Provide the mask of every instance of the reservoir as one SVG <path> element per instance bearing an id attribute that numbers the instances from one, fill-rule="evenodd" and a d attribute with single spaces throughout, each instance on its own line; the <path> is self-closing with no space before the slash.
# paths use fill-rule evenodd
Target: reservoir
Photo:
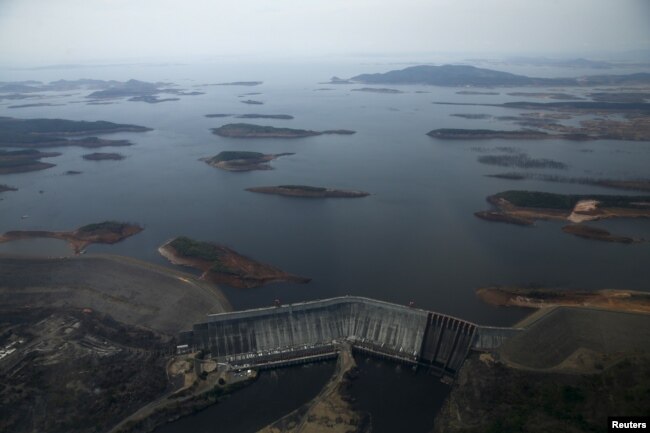
<path id="1" fill-rule="evenodd" d="M 515 116 L 521 111 L 496 107 L 437 105 L 432 102 L 470 102 L 493 103 L 522 100 L 505 94 L 527 89 L 510 88 L 490 97 L 455 93 L 463 89 L 420 86 L 388 86 L 404 93 L 384 94 L 351 91 L 364 86 L 323 84 L 329 77 L 388 70 L 385 65 L 209 65 L 201 66 L 139 67 L 33 71 L 1 72 L 0 81 L 36 79 L 46 81 L 85 78 L 174 82 L 184 89 L 206 93 L 157 104 L 116 100 L 107 105 L 86 105 L 85 92 L 47 95 L 63 106 L 10 109 L 7 101 L 0 103 L 0 116 L 84 120 L 103 120 L 147 126 L 155 130 L 143 133 L 116 133 L 104 137 L 131 140 L 134 146 L 100 150 L 125 154 L 123 161 L 85 161 L 81 156 L 93 150 L 70 147 L 56 149 L 63 155 L 46 159 L 57 167 L 35 172 L 1 175 L 0 182 L 19 189 L 0 194 L 0 230 L 70 230 L 90 223 L 112 220 L 141 224 L 145 231 L 114 245 L 91 245 L 86 252 L 126 255 L 172 267 L 156 250 L 169 239 L 180 235 L 227 245 L 242 254 L 312 280 L 308 285 L 274 284 L 254 289 L 222 288 L 236 310 L 270 305 L 277 299 L 287 303 L 349 295 L 364 296 L 452 315 L 483 325 L 511 325 L 530 311 L 485 305 L 473 294 L 477 287 L 497 284 L 596 289 L 609 288 L 647 290 L 650 279 L 650 242 L 628 245 L 584 240 L 562 233 L 560 222 L 539 222 L 532 228 L 482 221 L 472 214 L 489 208 L 486 197 L 501 191 L 522 189 L 562 193 L 640 194 L 594 186 L 491 178 L 485 175 L 522 170 L 481 164 L 477 157 L 514 151 L 567 163 L 566 170 L 536 169 L 530 171 L 571 177 L 640 178 L 650 175 L 650 143 L 613 141 L 511 140 L 438 140 L 425 134 L 435 128 L 517 129 L 517 125 L 494 119 L 499 116 Z M 206 431 L 253 432 L 314 397 L 332 373 L 333 362 L 261 373 L 257 382 L 200 413 L 164 427 L 156 432 Z M 386 361 L 358 358 L 360 374 L 351 391 L 361 409 L 372 414 L 374 431 L 394 431 L 404 413 L 416 416 L 413 432 L 428 430 L 448 388 L 436 378 Z M 295 139 L 239 139 L 214 136 L 209 129 L 242 119 L 205 117 L 210 113 L 239 114 L 289 114 L 296 118 L 244 120 L 254 124 L 315 130 L 348 129 L 356 131 L 355 135 L 325 135 Z M 198 160 L 230 149 L 271 153 L 296 153 L 272 161 L 273 170 L 236 173 L 220 170 Z M 297 184 L 367 191 L 372 195 L 357 199 L 303 199 L 250 193 L 248 187 Z M 0 244 L 2 253 L 63 255 L 71 253 L 62 242 L 49 240 Z M 620 234 L 650 239 L 648 220 L 614 220 L 592 224 Z M 212 83 L 248 80 L 264 81 L 259 87 L 201 86 Z M 489 118 L 473 119 L 450 116 L 457 113 L 488 114 Z M 564 89 L 580 97 L 591 89 Z M 251 97 L 264 105 L 242 104 Z M 64 175 L 69 169 L 83 174 Z"/>

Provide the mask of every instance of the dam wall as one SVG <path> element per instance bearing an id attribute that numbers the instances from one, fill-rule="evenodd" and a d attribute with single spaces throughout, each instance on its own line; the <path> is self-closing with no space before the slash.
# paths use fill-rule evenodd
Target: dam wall
<path id="1" fill-rule="evenodd" d="M 494 328 L 486 334 L 475 324 L 449 316 L 420 309 L 364 298 L 350 296 L 330 299 L 210 315 L 206 322 L 194 325 L 192 332 L 184 333 L 182 339 L 194 349 L 209 351 L 212 358 L 239 368 L 269 368 L 275 366 L 299 363 L 336 356 L 339 344 L 348 343 L 356 351 L 411 364 L 427 366 L 445 375 L 455 375 L 472 347 L 488 350 L 497 346 L 507 337 L 507 328 Z M 505 329 L 502 336 L 499 329 Z"/>

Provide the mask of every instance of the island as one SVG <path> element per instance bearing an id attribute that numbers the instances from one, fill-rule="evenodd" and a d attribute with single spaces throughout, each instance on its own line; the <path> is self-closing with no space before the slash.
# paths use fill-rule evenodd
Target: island
<path id="1" fill-rule="evenodd" d="M 144 102 L 152 104 L 173 101 L 177 101 L 181 99 L 179 98 L 159 98 L 158 96 L 154 95 L 143 95 L 139 96 L 135 96 L 128 99 L 128 101 L 135 102 Z"/>
<path id="2" fill-rule="evenodd" d="M 487 220 L 523 225 L 533 225 L 535 220 L 555 220 L 568 221 L 575 224 L 609 218 L 650 218 L 650 196 L 587 195 L 568 195 L 542 192 L 510 190 L 493 195 L 486 199 L 498 210 L 477 212 L 475 216 Z M 592 228 L 583 229 L 575 228 L 565 228 L 565 232 L 590 239 L 623 242 L 623 237 L 615 237 L 608 232 Z"/>
<path id="3" fill-rule="evenodd" d="M 488 304 L 500 306 L 512 306 L 532 308 L 541 308 L 562 306 L 596 308 L 616 311 L 650 313 L 650 293 L 627 290 L 613 290 L 609 289 L 592 291 L 580 290 L 567 290 L 548 288 L 533 288 L 498 286 L 478 288 L 475 292 L 479 298 Z"/>
<path id="4" fill-rule="evenodd" d="M 294 116 L 285 114 L 244 114 L 236 116 L 237 118 L 252 119 L 268 119 L 289 120 L 294 119 Z"/>
<path id="5" fill-rule="evenodd" d="M 81 254 L 90 245 L 95 243 L 108 244 L 114 244 L 121 241 L 142 231 L 144 229 L 137 225 L 113 221 L 106 221 L 104 222 L 86 225 L 72 231 L 65 231 L 61 232 L 53 231 L 10 231 L 0 235 L 0 243 L 14 241 L 23 239 L 42 238 L 53 238 L 67 241 L 75 254 Z"/>
<path id="6" fill-rule="evenodd" d="M 463 90 L 465 91 L 457 91 L 456 94 L 465 95 L 497 95 L 501 94 L 499 92 L 485 91 Z"/>
<path id="7" fill-rule="evenodd" d="M 527 97 L 540 98 L 562 100 L 580 100 L 584 99 L 576 96 L 564 93 L 552 92 L 512 92 L 506 94 L 510 96 L 521 97 Z"/>
<path id="8" fill-rule="evenodd" d="M 96 153 L 86 154 L 82 155 L 82 158 L 86 160 L 96 161 L 109 160 L 121 160 L 126 159 L 124 155 L 117 153 L 110 153 L 94 152 Z"/>
<path id="9" fill-rule="evenodd" d="M 294 155 L 292 153 L 264 154 L 259 152 L 243 151 L 224 151 L 213 157 L 200 158 L 200 160 L 205 162 L 214 167 L 229 171 L 241 171 L 264 170 L 270 170 L 272 168 L 269 162 L 282 156 Z"/>
<path id="10" fill-rule="evenodd" d="M 309 283 L 310 279 L 290 274 L 272 266 L 260 263 L 242 255 L 227 247 L 213 243 L 198 241 L 185 237 L 177 237 L 167 242 L 159 248 L 160 254 L 174 264 L 192 267 L 203 271 L 201 278 L 220 284 L 225 284 L 238 288 L 252 288 L 275 282 Z"/>
<path id="11" fill-rule="evenodd" d="M 478 162 L 484 164 L 508 167 L 531 168 L 562 169 L 568 168 L 568 165 L 562 162 L 545 158 L 531 158 L 526 153 L 514 153 L 499 155 L 483 155 L 478 157 Z"/>
<path id="12" fill-rule="evenodd" d="M 140 132 L 151 131 L 151 128 L 128 124 L 120 124 L 104 121 L 76 121 L 60 119 L 19 119 L 7 117 L 0 117 L 0 147 L 38 148 L 72 146 L 77 146 L 91 148 L 106 146 L 127 146 L 133 144 L 127 140 L 115 140 L 101 139 L 97 137 L 86 137 L 87 135 L 120 132 Z M 85 137 L 70 140 L 68 137 L 78 135 Z"/>
<path id="13" fill-rule="evenodd" d="M 404 93 L 404 92 L 396 89 L 384 88 L 373 88 L 365 87 L 363 88 L 351 89 L 352 91 L 363 92 L 371 93 L 390 94 L 397 94 Z"/>
<path id="14" fill-rule="evenodd" d="M 650 83 L 650 73 L 641 73 L 622 75 L 602 75 L 562 78 L 551 78 L 531 77 L 500 71 L 466 65 L 447 65 L 438 66 L 430 65 L 421 65 L 409 67 L 399 70 L 393 70 L 385 73 L 361 74 L 348 79 L 332 78 L 329 84 L 348 84 L 352 83 L 375 84 L 424 84 L 442 86 L 480 86 L 484 87 L 501 86 L 584 86 L 617 85 L 646 85 Z"/>
<path id="15" fill-rule="evenodd" d="M 529 130 L 501 130 L 479 129 L 464 129 L 443 128 L 439 129 L 434 129 L 427 133 L 428 136 L 441 139 L 521 139 L 543 139 L 552 138 L 553 136 L 545 132 Z"/>
<path id="16" fill-rule="evenodd" d="M 450 114 L 450 116 L 463 118 L 468 119 L 476 120 L 481 119 L 488 119 L 492 118 L 492 116 L 487 114 L 471 113 L 457 113 L 453 114 Z"/>
<path id="17" fill-rule="evenodd" d="M 252 105 L 261 105 L 265 104 L 261 101 L 254 100 L 250 99 L 246 100 L 239 101 L 242 103 Z"/>
<path id="18" fill-rule="evenodd" d="M 41 162 L 40 159 L 45 158 L 60 156 L 62 153 L 54 152 L 43 152 L 33 149 L 24 149 L 26 150 L 5 151 L 0 149 L 0 174 L 5 174 L 18 173 L 41 170 L 53 167 L 56 164 Z"/>
<path id="19" fill-rule="evenodd" d="M 245 123 L 236 123 L 234 124 L 227 124 L 220 127 L 211 129 L 214 135 L 231 138 L 298 138 L 321 135 L 321 132 L 300 129 L 282 128 L 278 128 L 270 126 L 263 126 Z"/>
<path id="20" fill-rule="evenodd" d="M 643 191 L 650 192 L 650 179 L 607 179 L 583 177 L 573 177 L 561 176 L 537 173 L 532 173 L 513 172 L 509 173 L 502 173 L 485 175 L 489 177 L 512 180 L 521 180 L 528 179 L 548 182 L 565 183 L 570 183 L 592 185 L 608 188 L 617 189 Z"/>
<path id="21" fill-rule="evenodd" d="M 237 81 L 233 82 L 227 82 L 214 84 L 214 85 L 221 86 L 257 86 L 263 84 L 263 81 Z"/>
<path id="22" fill-rule="evenodd" d="M 214 114 L 207 114 L 203 117 L 212 118 L 221 118 L 233 116 L 232 114 L 216 113 Z"/>
<path id="23" fill-rule="evenodd" d="M 12 109 L 27 108 L 38 107 L 42 107 L 49 106 L 47 107 L 56 106 L 62 106 L 66 104 L 41 103 L 30 103 L 32 104 L 27 104 L 11 105 L 6 108 Z"/>
<path id="24" fill-rule="evenodd" d="M 0 193 L 4 192 L 13 191 L 17 191 L 18 189 L 5 184 L 0 184 Z"/>
<path id="25" fill-rule="evenodd" d="M 127 97 L 139 97 L 149 95 L 154 95 L 161 92 L 161 86 L 166 83 L 151 83 L 132 79 L 125 82 L 113 82 L 101 90 L 93 92 L 85 97 L 89 99 L 109 99 Z"/>
<path id="26" fill-rule="evenodd" d="M 278 185 L 280 186 L 256 187 L 246 188 L 246 191 L 259 193 L 279 195 L 293 197 L 318 198 L 357 198 L 369 196 L 370 194 L 364 191 L 344 190 L 327 188 L 302 185 Z"/>
<path id="27" fill-rule="evenodd" d="M 73 170 L 69 170 L 65 172 L 64 175 L 78 175 L 83 173 L 84 172 Z"/>

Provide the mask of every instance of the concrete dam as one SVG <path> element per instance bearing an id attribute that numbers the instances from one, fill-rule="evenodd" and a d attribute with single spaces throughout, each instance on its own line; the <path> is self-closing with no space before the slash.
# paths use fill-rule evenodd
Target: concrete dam
<path id="1" fill-rule="evenodd" d="M 482 327 L 470 322 L 446 315 L 415 308 L 364 298 L 348 296 L 330 299 L 210 315 L 207 322 L 194 325 L 192 331 L 181 334 L 181 342 L 187 344 L 194 350 L 206 350 L 212 358 L 237 368 L 269 368 L 335 357 L 341 344 L 349 344 L 354 351 L 430 368 L 440 374 L 453 376 L 457 373 L 471 349 L 488 350 L 496 348 L 507 338 L 520 330 L 512 328 Z"/>

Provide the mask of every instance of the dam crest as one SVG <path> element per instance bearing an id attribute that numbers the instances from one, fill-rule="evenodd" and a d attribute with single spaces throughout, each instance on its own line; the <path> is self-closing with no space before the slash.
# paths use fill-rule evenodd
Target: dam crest
<path id="1" fill-rule="evenodd" d="M 206 322 L 194 325 L 192 331 L 182 333 L 179 340 L 192 349 L 208 352 L 211 358 L 235 368 L 272 368 L 336 357 L 341 343 L 349 344 L 354 352 L 360 352 L 416 366 L 426 367 L 443 376 L 455 376 L 471 349 L 485 351 L 496 349 L 503 341 L 521 330 L 516 328 L 486 327 L 451 316 L 416 308 L 355 296 L 344 296 L 335 298 L 209 315 Z"/>

